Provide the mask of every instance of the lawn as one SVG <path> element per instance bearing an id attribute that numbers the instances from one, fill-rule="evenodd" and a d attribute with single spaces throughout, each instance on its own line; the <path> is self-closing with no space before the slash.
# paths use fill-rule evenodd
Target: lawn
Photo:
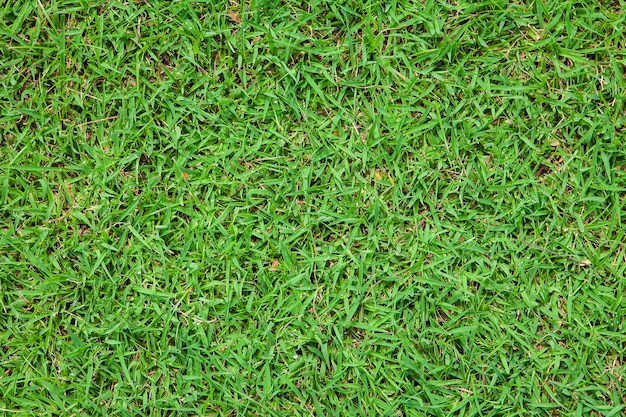
<path id="1" fill-rule="evenodd" d="M 0 414 L 12 416 L 621 416 L 626 411 L 626 1 L 389 0 L 293 1 L 13 0 L 0 5 Z"/>

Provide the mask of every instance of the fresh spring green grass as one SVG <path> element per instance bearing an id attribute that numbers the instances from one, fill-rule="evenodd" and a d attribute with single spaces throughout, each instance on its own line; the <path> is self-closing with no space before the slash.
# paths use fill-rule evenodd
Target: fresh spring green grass
<path id="1" fill-rule="evenodd" d="M 616 416 L 626 413 L 626 280 L 626 107 L 626 2 L 616 1 L 539 0 L 531 2 L 444 0 L 247 1 L 13 0 L 0 5 L 0 414 L 50 416 Z"/>

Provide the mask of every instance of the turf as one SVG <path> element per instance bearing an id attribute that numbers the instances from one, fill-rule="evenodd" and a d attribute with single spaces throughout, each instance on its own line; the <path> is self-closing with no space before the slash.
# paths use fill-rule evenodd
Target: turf
<path id="1" fill-rule="evenodd" d="M 0 408 L 4 415 L 95 416 L 619 416 L 626 412 L 625 246 L 626 188 L 626 2 L 541 0 L 530 2 L 486 1 L 227 1 L 13 0 L 0 6 Z"/>

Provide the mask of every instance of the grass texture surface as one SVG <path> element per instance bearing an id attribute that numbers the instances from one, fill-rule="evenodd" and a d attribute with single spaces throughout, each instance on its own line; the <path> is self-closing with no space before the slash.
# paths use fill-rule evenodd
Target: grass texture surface
<path id="1" fill-rule="evenodd" d="M 626 187 L 626 5 L 623 1 L 385 0 L 301 1 L 13 0 L 0 5 L 0 414 L 11 416 L 622 416 L 626 411 L 625 247 Z"/>

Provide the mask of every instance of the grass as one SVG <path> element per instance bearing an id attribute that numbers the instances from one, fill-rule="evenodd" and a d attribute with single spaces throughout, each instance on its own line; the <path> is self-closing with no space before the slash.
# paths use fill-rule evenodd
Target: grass
<path id="1" fill-rule="evenodd" d="M 5 415 L 95 416 L 301 416 L 352 415 L 411 416 L 619 416 L 626 412 L 625 246 L 626 188 L 626 3 L 619 1 L 355 1 L 223 1 L 15 0 L 0 7 L 0 409 Z"/>

